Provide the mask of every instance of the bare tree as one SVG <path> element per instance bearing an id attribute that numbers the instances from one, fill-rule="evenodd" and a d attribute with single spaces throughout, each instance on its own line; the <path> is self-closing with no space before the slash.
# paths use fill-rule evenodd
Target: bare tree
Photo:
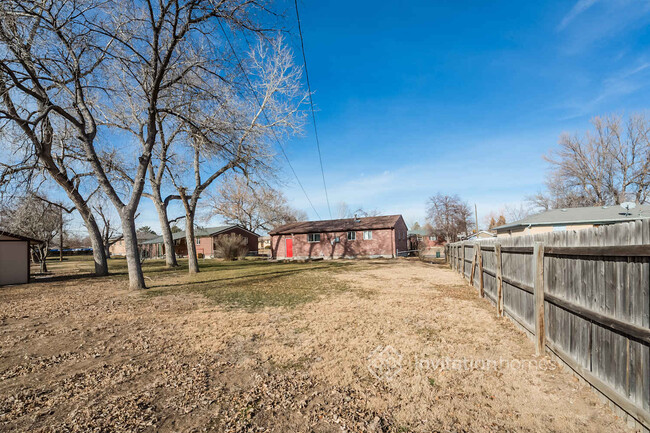
<path id="1" fill-rule="evenodd" d="M 92 206 L 94 213 L 98 216 L 101 223 L 101 231 L 102 239 L 105 250 L 106 257 L 110 259 L 110 248 L 118 239 L 117 235 L 119 234 L 118 228 L 119 226 L 111 205 L 105 198 L 96 198 Z"/>
<path id="2" fill-rule="evenodd" d="M 469 205 L 463 201 L 456 195 L 449 195 L 438 193 L 429 198 L 428 202 L 427 217 L 433 228 L 435 233 L 443 236 L 449 243 L 458 240 L 460 234 L 467 233 L 475 224 L 472 218 L 472 211 Z"/>
<path id="3" fill-rule="evenodd" d="M 33 188 L 32 180 L 45 173 L 63 189 L 81 216 L 88 231 L 93 248 L 96 275 L 107 275 L 108 267 L 99 229 L 88 202 L 92 194 L 92 188 L 84 193 L 81 181 L 90 174 L 83 161 L 80 141 L 74 135 L 62 118 L 68 116 L 77 121 L 83 115 L 70 106 L 69 99 L 77 97 L 71 76 L 75 76 L 79 82 L 92 72 L 100 54 L 91 54 L 86 65 L 75 64 L 75 60 L 59 55 L 67 50 L 59 43 L 63 38 L 71 50 L 78 49 L 84 36 L 83 32 L 66 33 L 62 38 L 52 35 L 63 34 L 75 13 L 74 8 L 67 8 L 63 2 L 6 0 L 0 4 L 0 149 L 0 187 L 12 188 L 19 194 L 24 194 L 28 188 Z M 90 136 L 94 133 L 90 130 L 85 130 Z"/>
<path id="4" fill-rule="evenodd" d="M 47 272 L 47 265 L 46 261 L 51 244 L 60 233 L 60 229 L 63 224 L 62 216 L 63 214 L 59 207 L 42 200 L 36 197 L 30 195 L 21 198 L 17 200 L 13 208 L 2 217 L 2 224 L 8 231 L 38 240 L 40 243 L 32 244 L 32 255 L 40 265 L 40 270 L 42 273 Z"/>
<path id="5" fill-rule="evenodd" d="M 221 184 L 215 194 L 209 195 L 206 204 L 207 212 L 207 218 L 220 217 L 228 224 L 237 224 L 253 232 L 261 231 L 268 231 L 275 227 L 288 223 L 306 219 L 305 213 L 290 207 L 283 193 L 263 183 L 253 183 L 245 177 L 240 175 L 236 175 Z"/>
<path id="6" fill-rule="evenodd" d="M 337 218 L 342 219 L 347 218 L 360 217 L 364 217 L 377 216 L 382 214 L 379 210 L 375 209 L 364 210 L 364 208 L 360 207 L 353 210 L 347 203 L 342 201 L 338 203 L 337 210 Z"/>
<path id="7" fill-rule="evenodd" d="M 241 98 L 238 86 L 226 86 L 220 81 L 213 82 L 216 89 L 210 93 L 222 95 L 217 109 L 212 108 L 214 103 L 213 99 L 201 100 L 201 95 L 194 95 L 192 103 L 188 105 L 188 113 L 178 117 L 185 123 L 186 153 L 189 163 L 180 165 L 192 167 L 187 171 L 177 170 L 173 171 L 167 166 L 168 174 L 177 190 L 185 211 L 186 240 L 188 249 L 188 265 L 190 274 L 199 272 L 195 243 L 194 224 L 198 202 L 205 190 L 218 178 L 231 171 L 238 171 L 246 176 L 253 172 L 259 173 L 266 171 L 272 158 L 271 137 L 297 131 L 300 127 L 302 116 L 299 109 L 306 96 L 301 90 L 300 79 L 300 69 L 294 66 L 291 50 L 284 44 L 282 37 L 270 40 L 261 39 L 249 57 L 250 69 L 244 70 L 246 82 L 252 83 L 253 98 Z"/>
<path id="8" fill-rule="evenodd" d="M 593 131 L 588 131 L 582 136 L 564 133 L 560 138 L 558 151 L 553 151 L 545 158 L 552 166 L 546 182 L 547 191 L 534 196 L 529 200 L 536 206 L 543 209 L 583 206 L 596 206 L 619 203 L 630 200 L 640 203 L 646 202 L 650 191 L 650 123 L 644 115 L 635 114 L 625 120 L 619 116 L 595 117 L 592 121 Z"/>
<path id="9" fill-rule="evenodd" d="M 6 0 L 0 7 L 3 53 L 9 56 L 0 63 L 2 74 L 0 93 L 13 96 L 21 105 L 18 110 L 11 108 L 6 109 L 9 117 L 27 120 L 30 127 L 47 129 L 56 122 L 50 120 L 50 115 L 72 130 L 79 142 L 84 164 L 88 165 L 95 181 L 115 207 L 120 217 L 125 243 L 130 287 L 145 288 L 135 232 L 135 216 L 143 191 L 153 151 L 158 135 L 158 116 L 163 111 L 174 112 L 177 100 L 184 100 L 195 78 L 210 66 L 195 61 L 197 50 L 210 53 L 211 43 L 202 44 L 214 31 L 216 23 L 221 21 L 253 29 L 249 16 L 256 16 L 250 9 L 259 8 L 256 2 L 229 0 L 147 0 L 136 3 L 125 0 L 88 0 L 76 2 L 61 0 Z M 107 152 L 99 146 L 97 135 L 102 124 L 112 128 L 111 116 L 117 107 L 128 110 L 128 105 L 122 105 L 124 95 L 138 94 L 145 103 L 136 116 L 143 118 L 145 141 L 134 151 L 125 153 L 133 164 L 132 181 L 122 190 L 111 176 L 111 162 L 105 156 Z M 15 114 L 34 106 L 38 108 L 36 115 L 26 118 Z M 25 134 L 29 134 L 22 121 L 17 120 Z"/>
<path id="10" fill-rule="evenodd" d="M 524 203 L 520 203 L 519 205 L 505 205 L 502 210 L 497 222 L 497 226 L 502 225 L 506 223 L 506 221 L 511 222 L 519 221 L 527 217 L 533 213 L 533 211 L 530 206 Z"/>

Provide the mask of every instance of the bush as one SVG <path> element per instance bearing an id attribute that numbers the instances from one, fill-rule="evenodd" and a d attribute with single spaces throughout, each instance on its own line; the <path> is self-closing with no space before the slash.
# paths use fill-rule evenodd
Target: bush
<path id="1" fill-rule="evenodd" d="M 418 247 L 417 245 L 418 253 L 418 258 L 423 261 L 426 261 L 427 259 L 425 256 L 427 249 L 426 245 L 424 241 L 420 242 L 418 242 Z"/>
<path id="2" fill-rule="evenodd" d="M 248 239 L 234 233 L 231 234 L 221 235 L 216 238 L 215 255 L 226 260 L 236 260 L 245 257 L 248 251 Z"/>

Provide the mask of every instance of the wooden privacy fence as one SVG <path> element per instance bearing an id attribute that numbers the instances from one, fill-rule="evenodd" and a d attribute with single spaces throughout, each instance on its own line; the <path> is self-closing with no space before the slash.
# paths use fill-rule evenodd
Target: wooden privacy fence
<path id="1" fill-rule="evenodd" d="M 538 353 L 543 353 L 547 348 L 599 391 L 631 416 L 646 429 L 650 428 L 650 219 L 644 219 L 577 231 L 554 232 L 527 236 L 498 238 L 477 242 L 460 242 L 447 245 L 447 260 L 453 269 L 461 273 L 483 295 L 495 303 L 497 314 L 507 316 L 533 335 Z"/>

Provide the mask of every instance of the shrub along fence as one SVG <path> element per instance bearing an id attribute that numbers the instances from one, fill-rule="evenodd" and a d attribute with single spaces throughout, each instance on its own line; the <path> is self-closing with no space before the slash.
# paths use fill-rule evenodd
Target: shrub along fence
<path id="1" fill-rule="evenodd" d="M 497 314 L 509 317 L 532 335 L 539 354 L 548 349 L 579 375 L 629 415 L 647 431 L 650 427 L 650 219 L 645 219 L 577 231 L 554 232 L 534 235 L 493 239 L 477 242 L 460 242 L 447 245 L 447 260 L 453 269 L 459 272 L 486 297 L 496 304 Z"/>

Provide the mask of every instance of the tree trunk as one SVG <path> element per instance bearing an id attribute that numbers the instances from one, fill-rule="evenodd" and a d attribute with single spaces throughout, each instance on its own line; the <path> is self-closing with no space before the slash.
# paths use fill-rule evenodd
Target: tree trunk
<path id="1" fill-rule="evenodd" d="M 194 228 L 194 212 L 186 212 L 186 237 L 188 260 L 188 268 L 190 274 L 194 274 L 199 272 L 199 269 L 197 253 L 195 241 Z"/>
<path id="2" fill-rule="evenodd" d="M 104 243 L 101 232 L 92 214 L 85 216 L 83 212 L 80 212 L 87 228 L 93 251 L 94 267 L 96 276 L 104 276 L 108 275 L 107 252 L 106 254 L 107 247 Z"/>
<path id="3" fill-rule="evenodd" d="M 86 199 L 84 199 L 73 182 L 69 180 L 67 176 L 63 175 L 51 158 L 42 158 L 46 168 L 57 183 L 63 188 L 70 199 L 81 216 L 88 231 L 93 251 L 93 256 L 96 276 L 104 276 L 108 275 L 108 266 L 104 243 L 98 226 Z"/>
<path id="4" fill-rule="evenodd" d="M 126 215 L 121 215 L 122 229 L 126 252 L 126 257 L 129 279 L 129 284 L 131 289 L 146 289 L 140 258 L 137 239 L 135 223 L 133 215 L 128 214 Z"/>
<path id="5" fill-rule="evenodd" d="M 167 209 L 160 195 L 158 195 L 154 188 L 154 193 L 152 196 L 152 201 L 153 201 L 157 211 L 161 229 L 163 239 L 165 254 L 165 258 L 167 267 L 177 267 L 178 265 L 173 242 L 173 236 L 168 218 Z"/>
<path id="6" fill-rule="evenodd" d="M 46 259 L 49 246 L 49 245 L 44 246 L 46 247 L 39 247 L 39 253 L 38 255 L 40 267 L 40 273 L 44 273 L 48 272 L 47 267 Z"/>

